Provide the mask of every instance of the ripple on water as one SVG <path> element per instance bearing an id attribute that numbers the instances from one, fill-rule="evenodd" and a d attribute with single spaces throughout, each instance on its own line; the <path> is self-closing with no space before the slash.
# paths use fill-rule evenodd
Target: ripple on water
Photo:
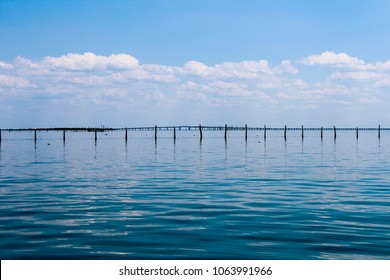
<path id="1" fill-rule="evenodd" d="M 250 137 L 245 146 L 242 136 L 231 137 L 226 144 L 218 137 L 206 137 L 200 146 L 192 137 L 178 139 L 174 145 L 170 138 L 162 138 L 156 145 L 152 139 L 134 137 L 126 144 L 118 138 L 98 142 L 96 146 L 88 139 L 73 139 L 71 135 L 64 146 L 61 140 L 50 139 L 51 146 L 38 144 L 33 150 L 30 142 L 25 140 L 5 141 L 0 152 L 0 247 L 3 259 L 264 259 L 388 259 L 390 255 L 390 174 L 389 149 L 385 149 L 387 140 L 384 136 L 379 146 L 375 137 L 350 142 L 341 135 L 338 141 L 321 141 L 308 135 L 303 142 L 296 139 L 269 138 L 266 143 L 259 143 L 255 136 Z"/>

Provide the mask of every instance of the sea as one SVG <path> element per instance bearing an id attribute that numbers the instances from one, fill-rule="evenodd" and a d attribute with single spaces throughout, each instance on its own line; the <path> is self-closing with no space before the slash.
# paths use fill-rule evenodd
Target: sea
<path id="1" fill-rule="evenodd" d="M 156 142 L 153 131 L 130 131 L 126 142 L 123 131 L 98 133 L 97 142 L 92 132 L 68 132 L 64 143 L 61 132 L 39 132 L 35 143 L 32 132 L 3 132 L 0 147 L 0 259 L 69 259 L 73 260 L 118 259 L 196 259 L 208 260 L 221 259 L 279 260 L 372 259 L 390 259 L 390 131 L 382 131 L 380 140 L 375 131 L 360 131 L 358 140 L 354 131 L 339 131 L 335 140 L 332 131 L 325 131 L 322 140 L 318 131 L 306 131 L 303 140 L 299 131 L 288 131 L 286 141 L 282 131 L 269 131 L 265 141 L 262 131 L 248 131 L 247 141 L 243 131 L 229 131 L 225 142 L 224 131 L 203 131 L 203 138 L 200 142 L 198 131 L 177 131 L 175 141 L 172 131 L 160 131 Z"/>

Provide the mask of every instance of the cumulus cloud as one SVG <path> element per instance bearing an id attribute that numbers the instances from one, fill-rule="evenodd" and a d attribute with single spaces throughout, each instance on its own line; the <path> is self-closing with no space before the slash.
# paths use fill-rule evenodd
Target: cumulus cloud
<path id="1" fill-rule="evenodd" d="M 363 81 L 374 80 L 384 78 L 387 76 L 385 75 L 380 73 L 370 72 L 361 71 L 357 71 L 355 72 L 336 72 L 331 75 L 331 78 L 336 79 L 349 79 L 359 81 Z"/>
<path id="2" fill-rule="evenodd" d="M 390 69 L 390 60 L 383 62 L 379 62 L 375 64 L 374 68 L 378 71 L 389 71 Z"/>
<path id="3" fill-rule="evenodd" d="M 34 60 L 20 56 L 11 62 L 0 61 L 0 89 L 2 102 L 18 97 L 29 102 L 36 100 L 37 104 L 45 98 L 65 104 L 70 103 L 74 106 L 82 101 L 121 107 L 136 106 L 141 108 L 157 100 L 159 105 L 168 104 L 172 108 L 177 105 L 201 103 L 210 106 L 223 106 L 238 103 L 245 108 L 250 107 L 262 108 L 276 104 L 298 109 L 320 107 L 324 104 L 354 104 L 358 102 L 364 104 L 373 104 L 390 103 L 390 97 L 386 94 L 390 85 L 390 61 L 381 61 L 370 64 L 359 58 L 343 53 L 328 52 L 312 55 L 298 61 L 286 60 L 273 64 L 264 59 L 221 63 L 214 65 L 208 65 L 200 61 L 191 60 L 180 66 L 153 64 L 142 64 L 133 56 L 126 54 L 114 54 L 107 56 L 98 55 L 88 52 L 81 54 L 72 53 L 56 57 L 49 56 Z M 326 76 L 316 76 L 314 71 L 308 75 L 307 68 L 315 69 L 320 67 L 328 69 Z"/>
<path id="4" fill-rule="evenodd" d="M 24 88 L 28 86 L 28 82 L 27 80 L 23 78 L 0 74 L 0 86 L 13 87 L 20 88 Z"/>
<path id="5" fill-rule="evenodd" d="M 13 67 L 12 65 L 4 62 L 0 60 L 0 69 L 12 69 Z"/>
<path id="6" fill-rule="evenodd" d="M 261 60 L 257 61 L 226 62 L 212 66 L 208 66 L 198 61 L 190 61 L 184 64 L 182 73 L 210 79 L 258 79 L 262 77 L 269 77 L 274 75 L 291 74 L 296 74 L 300 71 L 288 60 L 282 61 L 281 64 L 271 68 L 267 60 Z"/>
<path id="7" fill-rule="evenodd" d="M 184 64 L 184 72 L 188 74 L 201 76 L 203 77 L 209 74 L 208 69 L 209 69 L 208 66 L 200 62 L 196 61 L 190 61 Z"/>
<path id="8" fill-rule="evenodd" d="M 70 53 L 66 55 L 59 57 L 51 57 L 49 56 L 42 59 L 41 65 L 54 69 L 79 70 L 94 70 L 117 69 L 133 69 L 139 66 L 139 61 L 135 58 L 129 55 L 125 54 L 115 54 L 108 56 L 104 56 L 96 55 L 90 52 L 87 52 L 83 54 L 76 54 Z"/>
<path id="9" fill-rule="evenodd" d="M 326 65 L 334 67 L 343 67 L 357 69 L 366 69 L 367 67 L 366 63 L 362 60 L 355 57 L 350 56 L 345 53 L 336 53 L 327 51 L 317 55 L 311 55 L 301 60 L 301 63 L 311 65 Z"/>
<path id="10" fill-rule="evenodd" d="M 180 88 L 181 89 L 185 91 L 189 91 L 194 90 L 198 91 L 200 90 L 206 92 L 211 92 L 211 88 L 210 87 L 206 85 L 198 84 L 192 81 L 188 81 L 181 85 Z"/>
<path id="11" fill-rule="evenodd" d="M 21 56 L 17 56 L 14 63 L 16 68 L 18 68 L 23 70 L 27 68 L 39 68 L 40 66 L 38 62 L 34 62 L 30 59 Z"/>
<path id="12" fill-rule="evenodd" d="M 226 62 L 217 66 L 213 67 L 220 77 L 231 78 L 256 78 L 260 74 L 271 74 L 271 70 L 267 61 L 265 60 L 258 61 L 253 61 L 231 62 Z"/>
<path id="13" fill-rule="evenodd" d="M 212 91 L 212 89 L 206 85 L 198 84 L 190 80 L 181 85 L 177 86 L 176 90 L 179 97 L 186 99 L 198 101 L 203 101 L 207 99 L 207 94 Z"/>
<path id="14" fill-rule="evenodd" d="M 214 93 L 219 96 L 241 97 L 246 97 L 252 95 L 252 93 L 248 85 L 244 83 L 232 82 L 228 82 L 217 80 L 218 81 L 211 82 L 209 85 L 210 88 L 214 89 Z"/>
<path id="15" fill-rule="evenodd" d="M 293 64 L 290 60 L 283 60 L 280 65 L 275 68 L 276 71 L 282 74 L 285 73 L 294 74 L 298 74 L 299 72 L 299 71 Z"/>

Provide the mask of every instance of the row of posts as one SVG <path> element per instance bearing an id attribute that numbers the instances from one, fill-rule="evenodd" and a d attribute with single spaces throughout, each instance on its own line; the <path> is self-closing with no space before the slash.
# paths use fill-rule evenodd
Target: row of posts
<path id="1" fill-rule="evenodd" d="M 199 134 L 200 140 L 201 142 L 203 138 L 202 127 L 203 126 L 199 125 Z M 224 131 L 224 136 L 225 142 L 227 139 L 227 134 L 228 128 L 227 124 L 225 124 Z M 247 141 L 248 135 L 248 127 L 246 123 L 244 130 L 245 132 L 245 141 Z M 156 126 L 155 125 L 154 132 L 154 139 L 157 140 L 157 131 L 158 127 Z M 337 137 L 336 127 L 334 125 L 333 129 L 334 139 L 338 138 Z M 284 129 L 284 138 L 286 141 L 287 137 L 287 126 L 285 126 Z M 267 128 L 264 124 L 264 139 L 266 139 L 267 135 Z M 301 130 L 301 134 L 302 140 L 304 137 L 304 128 L 302 125 Z M 358 139 L 359 135 L 359 129 L 360 128 L 356 127 L 356 139 Z M 323 139 L 323 127 L 321 127 L 320 130 L 320 138 Z M 174 127 L 173 137 L 175 141 L 176 139 L 176 128 Z M 380 139 L 380 135 L 381 129 L 379 124 L 378 129 L 378 139 Z M 125 136 L 126 142 L 127 140 L 127 130 L 126 128 Z"/>
<path id="2" fill-rule="evenodd" d="M 227 124 L 225 124 L 224 131 L 224 136 L 225 142 L 227 139 L 227 134 L 228 128 Z M 203 138 L 202 127 L 203 126 L 199 125 L 199 132 L 200 140 L 201 142 Z M 248 135 L 248 127 L 246 124 L 244 129 L 245 133 L 245 141 L 247 141 Z M 154 139 L 157 140 L 157 132 L 158 128 L 156 125 L 154 128 Z M 285 126 L 284 129 L 284 138 L 286 141 L 287 137 L 287 126 Z M 336 139 L 337 135 L 336 131 L 336 127 L 334 125 L 333 129 L 334 135 L 334 139 Z M 173 137 L 175 141 L 176 139 L 176 127 L 174 127 L 173 132 Z M 125 132 L 125 139 L 127 142 L 128 138 L 128 130 L 126 127 Z M 34 133 L 34 140 L 36 143 L 37 139 L 37 131 L 35 128 Z M 302 125 L 301 130 L 301 134 L 302 140 L 304 137 L 304 128 Z M 267 128 L 268 127 L 264 126 L 264 139 L 266 139 Z M 320 130 L 320 136 L 322 140 L 323 138 L 323 127 L 321 127 Z M 378 129 L 378 139 L 380 139 L 380 135 L 381 129 L 379 124 Z M 356 139 L 358 139 L 359 135 L 359 130 L 357 126 L 356 131 Z M 65 143 L 66 137 L 65 130 L 63 130 L 63 140 Z M 94 138 L 96 142 L 97 140 L 97 132 L 95 129 L 94 134 Z M 0 130 L 0 142 L 2 141 L 1 128 Z"/>
<path id="3" fill-rule="evenodd" d="M 203 138 L 202 127 L 203 126 L 199 125 L 199 134 L 200 140 L 201 142 Z M 227 132 L 228 128 L 227 124 L 225 124 L 224 133 L 224 140 L 227 141 Z M 245 141 L 247 141 L 248 135 L 248 127 L 246 123 L 244 130 L 245 132 Z M 287 127 L 285 124 L 284 131 L 284 139 L 287 140 Z M 264 124 L 264 139 L 266 139 L 267 132 L 267 128 Z M 334 139 L 336 139 L 337 135 L 336 128 L 334 125 L 333 129 L 334 135 Z M 302 124 L 301 130 L 301 134 L 302 140 L 304 137 L 304 128 Z M 320 135 L 321 141 L 323 138 L 323 127 L 321 127 L 320 130 Z M 359 129 L 360 128 L 356 127 L 356 139 L 358 139 L 359 135 Z M 157 142 L 157 126 L 155 126 L 155 130 L 154 128 L 155 133 L 154 137 Z M 378 139 L 380 139 L 380 130 L 381 132 L 380 125 L 378 127 Z M 176 139 L 176 129 L 174 126 L 174 132 L 173 137 L 175 141 Z M 127 142 L 127 128 L 126 130 L 125 138 Z"/>
<path id="4" fill-rule="evenodd" d="M 334 139 L 338 138 L 337 137 L 336 127 L 334 125 L 333 130 Z M 285 126 L 284 129 L 284 138 L 286 141 L 287 137 L 287 126 Z M 360 128 L 356 127 L 356 139 L 360 138 L 359 137 L 359 129 Z M 320 130 L 320 135 L 321 141 L 323 138 L 323 127 L 321 127 Z M 301 134 L 302 140 L 304 137 L 304 128 L 302 125 L 301 130 Z M 378 129 L 378 139 L 380 139 L 380 135 L 381 129 L 379 124 Z M 264 138 L 266 138 L 266 128 L 264 125 Z"/>

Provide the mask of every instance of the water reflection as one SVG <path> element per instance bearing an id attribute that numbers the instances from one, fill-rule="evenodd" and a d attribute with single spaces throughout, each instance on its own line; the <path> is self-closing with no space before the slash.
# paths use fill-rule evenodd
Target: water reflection
<path id="1" fill-rule="evenodd" d="M 263 147 L 264 148 L 263 150 L 264 166 L 266 170 L 267 167 L 267 146 L 266 142 L 267 144 L 266 138 L 264 138 L 264 142 Z"/>

